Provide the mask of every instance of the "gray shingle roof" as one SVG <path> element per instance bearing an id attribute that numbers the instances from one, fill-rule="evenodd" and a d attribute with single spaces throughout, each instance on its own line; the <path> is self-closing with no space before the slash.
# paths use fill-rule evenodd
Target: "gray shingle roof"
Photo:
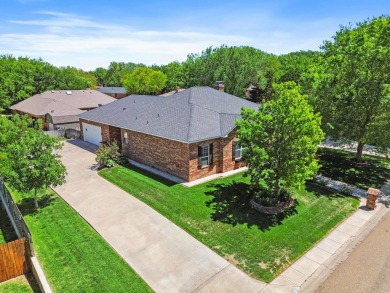
<path id="1" fill-rule="evenodd" d="M 126 91 L 124 87 L 99 87 L 101 88 L 97 89 L 100 92 L 106 94 L 126 94 Z"/>
<path id="2" fill-rule="evenodd" d="M 243 99 L 208 87 L 193 87 L 168 97 L 154 96 L 132 95 L 117 101 L 81 114 L 78 117 L 85 119 L 122 128 L 188 143 L 205 140 L 217 137 L 224 137 L 235 128 L 235 120 L 240 117 L 241 109 L 243 106 L 249 108 L 258 109 L 259 105 Z"/>

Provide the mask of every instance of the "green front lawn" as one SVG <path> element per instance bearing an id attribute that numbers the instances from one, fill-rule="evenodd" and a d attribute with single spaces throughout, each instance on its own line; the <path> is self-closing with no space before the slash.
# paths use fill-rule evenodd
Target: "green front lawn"
<path id="1" fill-rule="evenodd" d="M 13 293 L 33 293 L 34 291 L 31 287 L 27 280 L 24 276 L 20 276 L 20 277 L 15 278 L 2 283 L 0 283 L 0 293 L 8 293 L 12 292 Z"/>
<path id="2" fill-rule="evenodd" d="M 40 211 L 35 211 L 33 207 L 33 194 L 23 194 L 10 190 L 14 199 L 18 205 L 32 233 L 36 253 L 52 288 L 56 292 L 151 292 L 150 288 L 114 250 L 72 209 L 52 191 L 48 190 L 40 194 Z"/>
<path id="3" fill-rule="evenodd" d="M 352 198 L 338 197 L 324 190 L 312 187 L 307 190 L 295 191 L 294 196 L 298 201 L 296 208 L 283 215 L 275 216 L 267 216 L 254 211 L 248 206 L 248 199 L 245 192 L 248 188 L 248 179 L 239 174 L 227 178 L 219 179 L 190 188 L 175 184 L 142 170 L 132 167 L 117 166 L 117 167 L 100 171 L 100 175 L 152 207 L 173 222 L 254 278 L 269 282 L 308 250 L 336 225 L 357 209 L 358 200 Z"/>
<path id="4" fill-rule="evenodd" d="M 2 204 L 0 201 L 0 245 L 13 241 L 17 239 L 17 236 L 5 210 L 2 206 Z"/>
<path id="5" fill-rule="evenodd" d="M 363 158 L 367 165 L 358 167 L 353 160 L 355 154 L 350 152 L 325 148 L 319 148 L 317 154 L 321 167 L 318 173 L 331 179 L 347 183 L 365 189 L 372 187 L 377 188 L 381 188 L 387 181 L 390 177 L 390 160 L 385 158 L 364 155 Z"/>

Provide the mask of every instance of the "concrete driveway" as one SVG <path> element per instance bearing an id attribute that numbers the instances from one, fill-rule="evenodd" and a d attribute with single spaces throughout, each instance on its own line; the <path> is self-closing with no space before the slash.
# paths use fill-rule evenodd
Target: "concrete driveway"
<path id="1" fill-rule="evenodd" d="M 71 206 L 98 232 L 156 292 L 260 292 L 267 284 L 254 280 L 175 225 L 160 214 L 142 202 L 100 177 L 94 169 L 95 161 L 94 146 L 78 140 L 73 140 L 65 143 L 64 147 L 60 152 L 68 173 L 65 184 L 53 189 Z"/>

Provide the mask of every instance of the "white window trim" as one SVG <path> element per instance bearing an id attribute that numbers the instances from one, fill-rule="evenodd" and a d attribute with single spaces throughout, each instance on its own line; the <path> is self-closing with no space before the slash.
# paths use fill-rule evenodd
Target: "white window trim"
<path id="1" fill-rule="evenodd" d="M 237 161 L 241 160 L 243 151 L 244 148 L 243 148 L 241 143 L 238 141 L 236 141 L 235 150 L 235 160 Z M 237 156 L 238 152 L 240 155 L 241 156 Z M 238 146 L 240 147 L 237 147 Z"/>
<path id="2" fill-rule="evenodd" d="M 201 163 L 204 161 L 201 159 L 207 158 L 207 164 L 201 164 L 200 165 L 201 169 L 202 167 L 206 167 L 210 165 L 210 146 L 208 143 L 207 145 L 203 145 L 199 146 L 202 148 L 202 156 L 201 156 L 197 159 L 200 160 Z M 206 147 L 207 147 L 207 156 L 203 156 L 203 148 Z"/>

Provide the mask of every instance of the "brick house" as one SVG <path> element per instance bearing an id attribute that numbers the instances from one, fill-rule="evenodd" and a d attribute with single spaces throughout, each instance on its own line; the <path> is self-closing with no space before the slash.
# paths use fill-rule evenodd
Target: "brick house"
<path id="1" fill-rule="evenodd" d="M 133 160 L 171 174 L 187 181 L 191 181 L 217 173 L 221 173 L 243 167 L 243 163 L 240 160 L 242 149 L 235 135 L 235 120 L 239 118 L 242 107 L 258 109 L 258 105 L 241 98 L 207 87 L 193 87 L 167 97 L 155 96 L 132 95 L 112 103 L 79 115 L 83 139 L 96 144 L 109 141 L 116 140 L 121 148 L 123 155 Z"/>
<path id="2" fill-rule="evenodd" d="M 96 90 L 102 93 L 110 96 L 116 99 L 120 99 L 126 96 L 128 96 L 124 87 L 100 87 Z"/>

